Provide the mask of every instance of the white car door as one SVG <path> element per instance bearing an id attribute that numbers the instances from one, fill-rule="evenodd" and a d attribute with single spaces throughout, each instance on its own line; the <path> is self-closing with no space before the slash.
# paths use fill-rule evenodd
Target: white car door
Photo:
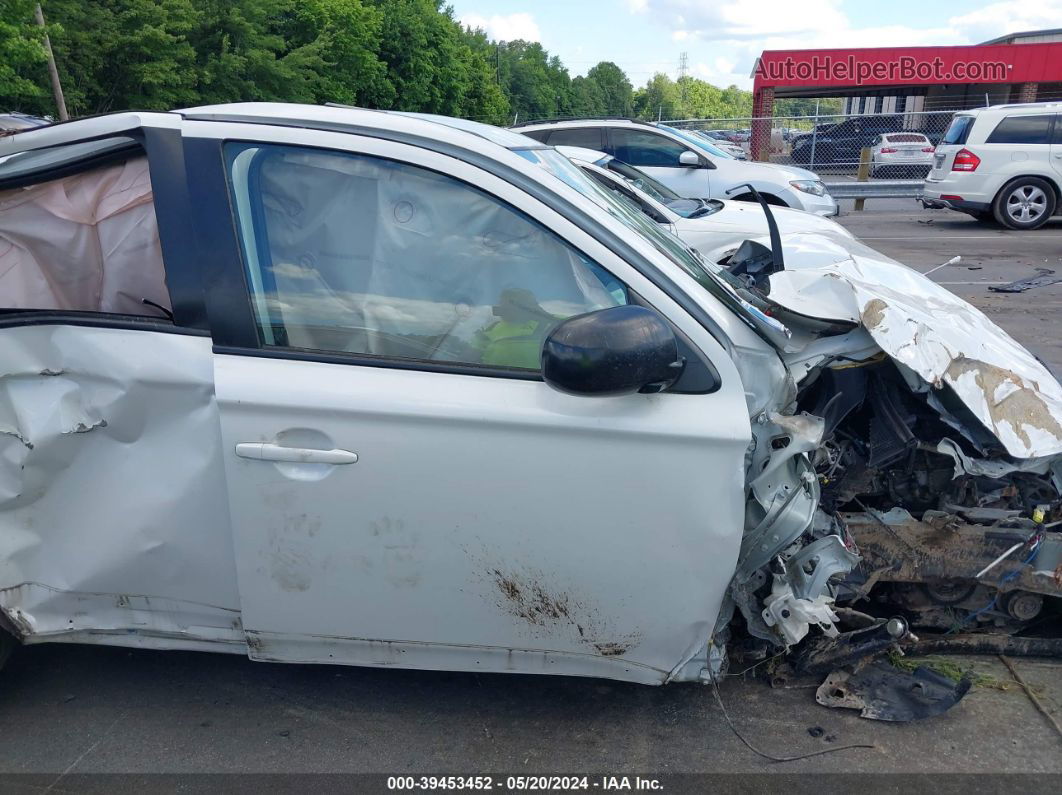
<path id="1" fill-rule="evenodd" d="M 705 647 L 735 564 L 743 520 L 743 458 L 750 434 L 738 373 L 714 340 L 646 279 L 590 236 L 516 187 L 462 161 L 399 143 L 303 129 L 295 147 L 290 132 L 258 128 L 224 148 L 244 262 L 260 347 L 216 354 L 215 367 L 244 627 L 255 659 L 607 676 L 645 682 L 663 682 Z M 556 319 L 629 300 L 628 285 L 668 316 L 717 366 L 722 386 L 712 393 L 589 398 L 561 394 L 545 384 L 536 370 L 543 331 Z"/>
<path id="2" fill-rule="evenodd" d="M 684 152 L 693 152 L 702 163 L 708 158 L 694 149 L 659 133 L 646 129 L 613 127 L 609 129 L 610 142 L 608 152 L 617 158 L 646 172 L 682 196 L 689 198 L 726 198 L 713 193 L 713 189 L 719 190 L 712 180 L 713 169 L 703 166 L 682 165 L 679 159 Z"/>

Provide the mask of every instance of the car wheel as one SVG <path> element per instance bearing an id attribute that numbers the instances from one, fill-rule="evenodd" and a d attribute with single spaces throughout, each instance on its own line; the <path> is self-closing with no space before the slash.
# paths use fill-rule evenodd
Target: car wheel
<path id="1" fill-rule="evenodd" d="M 1036 229 L 1044 224 L 1054 213 L 1056 202 L 1054 190 L 1045 180 L 1035 177 L 1021 177 L 1004 186 L 997 195 L 993 203 L 993 213 L 996 220 L 1001 224 L 1011 229 L 1024 230 Z"/>

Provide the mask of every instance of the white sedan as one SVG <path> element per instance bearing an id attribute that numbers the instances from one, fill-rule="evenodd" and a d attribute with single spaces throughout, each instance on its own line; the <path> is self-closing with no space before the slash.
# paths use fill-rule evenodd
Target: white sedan
<path id="1" fill-rule="evenodd" d="M 931 141 L 923 134 L 911 132 L 883 133 L 875 137 L 871 147 L 871 174 L 875 177 L 897 177 L 911 175 L 924 176 L 932 166 L 934 147 Z"/>

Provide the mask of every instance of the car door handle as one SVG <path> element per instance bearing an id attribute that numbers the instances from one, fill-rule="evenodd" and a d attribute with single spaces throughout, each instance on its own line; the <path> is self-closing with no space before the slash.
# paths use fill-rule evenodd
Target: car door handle
<path id="1" fill-rule="evenodd" d="M 287 447 L 270 443 L 254 442 L 245 442 L 236 444 L 235 452 L 237 456 L 254 460 L 279 462 L 316 463 L 336 465 L 357 463 L 358 455 L 353 452 L 341 449 L 324 449 Z"/>

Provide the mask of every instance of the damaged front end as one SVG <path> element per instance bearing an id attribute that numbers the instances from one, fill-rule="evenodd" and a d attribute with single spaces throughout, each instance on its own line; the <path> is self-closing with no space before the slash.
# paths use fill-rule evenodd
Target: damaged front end
<path id="1" fill-rule="evenodd" d="M 873 658 L 909 636 L 907 623 L 920 631 L 1018 633 L 1036 623 L 1062 593 L 1062 387 L 1043 364 L 972 306 L 917 273 L 850 239 L 800 233 L 784 236 L 785 264 L 780 268 L 766 248 L 772 241 L 749 241 L 737 251 L 719 252 L 717 260 L 742 298 L 792 331 L 780 353 L 796 389 L 753 418 L 753 443 L 748 459 L 746 528 L 738 566 L 713 643 L 755 660 L 789 650 L 788 671 L 824 674 L 825 668 Z M 735 609 L 744 617 L 744 627 L 729 629 Z M 862 617 L 848 632 L 839 630 L 853 614 Z"/>

